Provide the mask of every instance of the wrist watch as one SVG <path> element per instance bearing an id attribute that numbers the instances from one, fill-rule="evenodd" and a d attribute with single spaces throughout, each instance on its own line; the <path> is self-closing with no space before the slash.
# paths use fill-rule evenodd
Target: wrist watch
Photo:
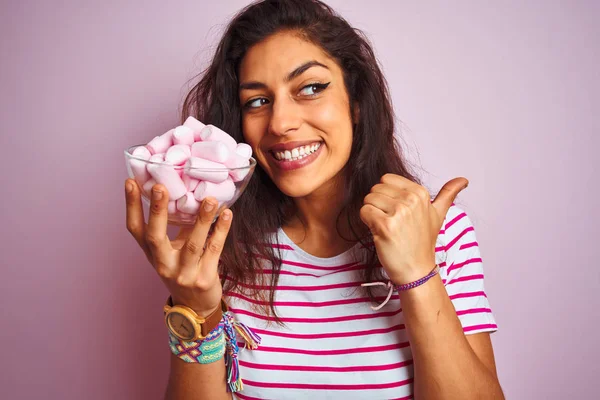
<path id="1" fill-rule="evenodd" d="M 228 311 L 226 303 L 221 298 L 221 306 L 208 316 L 203 318 L 199 316 L 196 312 L 187 306 L 179 305 L 173 305 L 172 298 L 170 295 L 164 307 L 164 313 L 165 323 L 169 331 L 175 336 L 181 340 L 190 342 L 204 339 L 213 329 L 217 327 L 222 318 L 223 313 Z"/>

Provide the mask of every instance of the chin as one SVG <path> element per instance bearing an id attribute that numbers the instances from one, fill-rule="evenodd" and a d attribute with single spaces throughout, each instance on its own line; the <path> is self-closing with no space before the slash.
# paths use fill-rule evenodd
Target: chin
<path id="1" fill-rule="evenodd" d="M 289 178 L 286 182 L 278 181 L 280 182 L 275 182 L 280 191 L 286 195 L 292 198 L 300 198 L 305 197 L 309 195 L 315 191 L 319 187 L 314 180 L 306 182 L 306 179 L 298 180 L 289 180 Z"/>

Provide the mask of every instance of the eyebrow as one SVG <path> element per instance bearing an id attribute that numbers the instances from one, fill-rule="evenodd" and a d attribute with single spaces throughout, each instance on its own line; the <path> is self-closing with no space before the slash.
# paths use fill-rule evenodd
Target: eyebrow
<path id="1" fill-rule="evenodd" d="M 315 60 L 311 60 L 303 64 L 296 68 L 287 75 L 284 80 L 285 82 L 289 82 L 302 74 L 312 67 L 321 67 L 326 69 L 330 69 L 327 66 Z M 267 87 L 264 83 L 256 81 L 251 81 L 249 82 L 244 82 L 239 85 L 239 89 L 242 90 L 264 89 Z"/>

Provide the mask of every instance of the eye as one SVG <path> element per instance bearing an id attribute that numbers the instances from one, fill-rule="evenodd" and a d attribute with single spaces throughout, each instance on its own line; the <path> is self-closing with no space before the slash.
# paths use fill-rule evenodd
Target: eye
<path id="1" fill-rule="evenodd" d="M 325 84 L 317 83 L 313 83 L 303 87 L 300 91 L 300 93 L 306 96 L 313 96 L 319 93 L 325 89 L 329 86 L 330 82 Z"/>
<path id="2" fill-rule="evenodd" d="M 265 98 L 255 98 L 245 103 L 244 108 L 249 109 L 254 108 L 258 108 L 262 106 L 263 105 L 268 103 L 268 100 Z"/>

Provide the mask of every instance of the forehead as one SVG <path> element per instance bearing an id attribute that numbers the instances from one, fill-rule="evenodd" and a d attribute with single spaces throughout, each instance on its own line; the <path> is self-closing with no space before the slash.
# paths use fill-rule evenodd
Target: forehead
<path id="1" fill-rule="evenodd" d="M 262 80 L 272 78 L 281 78 L 298 66 L 308 61 L 315 60 L 329 67 L 333 66 L 334 62 L 320 47 L 302 38 L 298 33 L 288 32 L 280 32 L 270 36 L 250 48 L 245 55 L 240 65 L 239 75 L 241 81 L 248 80 Z"/>

